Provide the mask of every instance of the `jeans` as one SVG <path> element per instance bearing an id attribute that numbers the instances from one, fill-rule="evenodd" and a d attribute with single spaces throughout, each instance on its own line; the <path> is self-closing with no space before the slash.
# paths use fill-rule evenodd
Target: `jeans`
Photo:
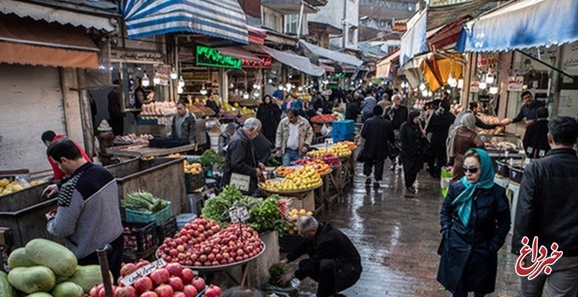
<path id="1" fill-rule="evenodd" d="M 289 166 L 293 165 L 290 163 L 293 161 L 299 160 L 300 156 L 299 157 L 299 152 L 298 150 L 294 150 L 286 149 L 282 159 L 283 166 Z"/>
<path id="2" fill-rule="evenodd" d="M 558 261 L 551 266 L 552 270 L 551 274 L 547 275 L 543 272 L 539 274 L 535 279 L 529 281 L 527 277 L 521 277 L 521 290 L 519 296 L 523 297 L 534 296 L 538 297 L 542 295 L 544 285 L 546 285 L 546 292 L 549 297 L 576 297 L 578 293 L 578 257 L 566 257 L 562 256 Z"/>

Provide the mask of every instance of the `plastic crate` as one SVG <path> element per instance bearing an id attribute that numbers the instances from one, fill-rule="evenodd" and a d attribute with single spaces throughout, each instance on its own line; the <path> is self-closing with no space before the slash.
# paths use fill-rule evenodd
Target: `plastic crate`
<path id="1" fill-rule="evenodd" d="M 149 213 L 141 212 L 128 209 L 125 209 L 126 222 L 131 223 L 147 223 L 154 222 L 158 225 L 160 225 L 168 220 L 171 216 L 171 202 L 163 200 L 168 205 L 164 209 L 158 212 L 153 214 Z"/>
<path id="2" fill-rule="evenodd" d="M 354 138 L 354 137 L 353 133 L 345 134 L 333 134 L 332 132 L 331 138 L 333 139 L 334 143 L 337 142 L 348 140 L 353 140 Z"/>
<path id="3" fill-rule="evenodd" d="M 124 228 L 123 232 L 124 242 L 123 254 L 132 255 L 140 255 L 146 253 L 152 249 L 157 247 L 157 239 L 155 236 L 155 227 L 154 223 L 127 223 L 123 223 Z"/>
<path id="4" fill-rule="evenodd" d="M 185 173 L 185 178 L 186 192 L 187 194 L 194 193 L 194 191 L 198 189 L 203 187 L 205 183 L 205 179 L 203 171 L 202 173 L 196 174 Z"/>
<path id="5" fill-rule="evenodd" d="M 158 240 L 159 243 L 163 242 L 166 237 L 173 237 L 178 230 L 176 217 L 171 217 L 171 218 L 162 224 L 158 226 L 156 226 L 157 232 L 156 232 Z"/>
<path id="6" fill-rule="evenodd" d="M 336 133 L 336 134 L 340 134 L 344 135 L 351 134 L 354 132 L 355 124 L 353 120 L 337 120 L 339 121 L 334 121 L 332 124 L 332 131 Z"/>

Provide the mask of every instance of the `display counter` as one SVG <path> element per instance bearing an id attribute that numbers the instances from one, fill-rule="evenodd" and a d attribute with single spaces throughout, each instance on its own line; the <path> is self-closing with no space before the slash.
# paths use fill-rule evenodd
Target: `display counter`
<path id="1" fill-rule="evenodd" d="M 166 156 L 171 154 L 182 153 L 196 149 L 194 144 L 185 145 L 171 148 L 156 148 L 150 147 L 146 144 L 142 144 L 140 145 L 133 145 L 113 147 L 107 149 L 107 153 L 120 157 L 131 158 L 139 157 L 144 158 Z"/>

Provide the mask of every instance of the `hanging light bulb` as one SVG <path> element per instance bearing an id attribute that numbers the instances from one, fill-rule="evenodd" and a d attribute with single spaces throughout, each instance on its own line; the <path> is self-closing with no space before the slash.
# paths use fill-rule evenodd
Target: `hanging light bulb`
<path id="1" fill-rule="evenodd" d="M 491 69 L 491 67 L 486 75 L 485 80 L 486 83 L 491 85 L 491 83 L 492 85 L 495 79 L 495 76 L 492 71 Z"/>
<path id="2" fill-rule="evenodd" d="M 201 95 L 206 95 L 208 91 L 207 90 L 205 87 L 205 85 L 203 82 L 202 87 L 200 91 Z"/>
<path id="3" fill-rule="evenodd" d="M 490 94 L 497 94 L 498 92 L 498 87 L 490 87 L 490 91 L 489 89 Z"/>
<path id="4" fill-rule="evenodd" d="M 178 94 L 182 94 L 184 91 L 183 87 L 179 86 L 178 85 L 177 92 Z"/>
<path id="5" fill-rule="evenodd" d="M 182 76 L 182 74 L 179 79 L 178 86 L 183 87 L 185 86 L 185 82 Z"/>
<path id="6" fill-rule="evenodd" d="M 258 89 L 259 86 L 257 84 L 253 84 L 253 89 Z"/>
<path id="7" fill-rule="evenodd" d="M 170 77 L 172 80 L 176 80 L 178 78 L 178 74 L 175 68 L 173 67 L 170 73 Z"/>
<path id="8" fill-rule="evenodd" d="M 143 87 L 148 87 L 150 84 L 150 80 L 146 73 L 146 71 L 145 71 L 141 80 L 141 83 Z"/>
<path id="9" fill-rule="evenodd" d="M 274 83 L 273 82 L 273 81 L 270 77 L 268 80 L 269 85 L 270 84 Z"/>
<path id="10" fill-rule="evenodd" d="M 230 89 L 234 88 L 234 85 L 232 81 L 229 85 L 229 88 L 232 88 Z"/>
<path id="11" fill-rule="evenodd" d="M 250 94 L 246 93 L 244 94 L 243 95 L 244 100 L 245 99 L 249 99 L 249 95 Z"/>
<path id="12" fill-rule="evenodd" d="M 278 87 L 278 89 L 282 91 L 283 90 L 284 90 L 283 84 L 282 86 L 281 83 Z"/>
<path id="13" fill-rule="evenodd" d="M 487 87 L 487 83 L 485 81 L 481 81 L 479 84 L 479 88 L 482 89 L 486 89 Z"/>
<path id="14" fill-rule="evenodd" d="M 369 82 L 369 83 L 370 88 L 373 84 L 373 82 Z"/>
<path id="15" fill-rule="evenodd" d="M 422 97 L 427 97 L 428 95 L 428 94 L 427 90 L 423 90 L 421 91 Z"/>
<path id="16" fill-rule="evenodd" d="M 457 85 L 457 81 L 454 76 L 453 73 L 450 73 L 448 77 L 448 84 L 450 87 L 455 88 Z"/>
<path id="17" fill-rule="evenodd" d="M 426 88 L 425 84 L 423 83 L 422 82 L 419 86 L 420 91 L 424 91 Z"/>
<path id="18" fill-rule="evenodd" d="M 253 97 L 259 97 L 260 93 L 257 91 L 255 91 L 253 95 L 255 96 Z"/>
<path id="19" fill-rule="evenodd" d="M 159 85 L 161 81 L 159 76 L 156 74 L 158 74 L 155 70 L 155 76 L 154 74 L 153 82 L 155 85 Z"/>
<path id="20" fill-rule="evenodd" d="M 432 97 L 433 95 L 432 91 L 430 89 L 427 94 L 428 96 L 426 97 Z"/>
<path id="21" fill-rule="evenodd" d="M 301 86 L 299 86 L 298 89 L 299 92 L 302 92 L 303 91 L 303 87 Z"/>

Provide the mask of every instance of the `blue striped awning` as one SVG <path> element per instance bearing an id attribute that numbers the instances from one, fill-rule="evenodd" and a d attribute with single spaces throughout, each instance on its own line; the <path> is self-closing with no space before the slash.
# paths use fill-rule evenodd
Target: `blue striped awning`
<path id="1" fill-rule="evenodd" d="M 457 52 L 475 52 L 502 51 L 543 46 L 560 45 L 578 40 L 578 0 L 525 0 L 521 1 L 514 1 L 494 11 L 468 22 L 462 31 L 456 47 Z"/>
<path id="2" fill-rule="evenodd" d="M 162 1 L 154 0 L 124 0 L 122 10 L 128 33 L 130 39 L 176 32 L 191 32 L 231 40 L 243 44 L 248 44 L 248 34 L 245 15 L 236 0 L 166 0 Z"/>

